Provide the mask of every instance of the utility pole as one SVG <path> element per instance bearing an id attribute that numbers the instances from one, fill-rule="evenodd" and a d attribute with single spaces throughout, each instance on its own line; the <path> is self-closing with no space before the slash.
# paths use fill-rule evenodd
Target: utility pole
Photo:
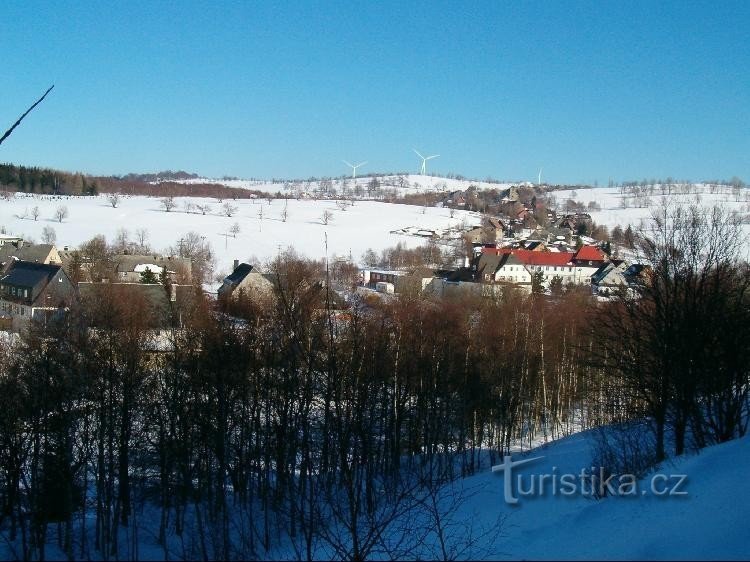
<path id="1" fill-rule="evenodd" d="M 232 234 L 226 233 L 219 233 L 219 235 L 225 237 L 225 249 L 227 249 L 228 239 L 230 236 L 234 236 Z"/>

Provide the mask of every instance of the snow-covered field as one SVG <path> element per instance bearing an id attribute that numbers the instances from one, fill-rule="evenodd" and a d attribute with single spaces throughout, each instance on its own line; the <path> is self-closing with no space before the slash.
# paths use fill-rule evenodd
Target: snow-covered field
<path id="1" fill-rule="evenodd" d="M 324 180 L 296 180 L 271 182 L 266 180 L 258 180 L 199 178 L 194 178 L 182 180 L 169 180 L 184 184 L 212 184 L 221 185 L 233 188 L 240 188 L 263 191 L 272 193 L 281 192 L 303 192 L 312 193 L 320 190 L 333 188 L 339 195 L 346 190 L 354 192 L 357 185 L 366 194 L 372 177 L 363 176 L 355 178 L 330 178 L 330 185 L 325 187 Z M 398 196 L 428 192 L 464 191 L 473 185 L 479 190 L 487 190 L 491 189 L 504 190 L 513 185 L 520 185 L 524 182 L 503 182 L 499 183 L 462 179 L 446 178 L 417 174 L 406 174 L 402 175 L 383 175 L 376 178 L 383 190 L 389 193 L 394 193 Z"/>
<path id="2" fill-rule="evenodd" d="M 233 259 L 250 260 L 263 263 L 289 247 L 311 258 L 320 259 L 326 255 L 326 234 L 328 243 L 328 256 L 351 256 L 357 262 L 369 247 L 377 252 L 400 242 L 412 247 L 424 244 L 426 238 L 390 232 L 412 226 L 411 231 L 443 229 L 478 224 L 480 217 L 474 213 L 459 211 L 451 218 L 448 209 L 401 205 L 370 201 L 359 201 L 342 211 L 334 200 L 273 200 L 270 204 L 265 200 L 226 200 L 238 209 L 230 218 L 221 213 L 222 204 L 213 199 L 189 198 L 175 198 L 176 208 L 168 213 L 163 210 L 159 198 L 123 196 L 117 208 L 111 207 L 106 196 L 55 198 L 48 196 L 28 196 L 20 194 L 6 201 L 0 201 L 0 225 L 6 234 L 25 235 L 40 243 L 44 227 L 52 227 L 56 234 L 58 247 L 74 247 L 98 234 L 102 234 L 112 242 L 120 229 L 126 228 L 133 240 L 137 229 L 148 229 L 148 242 L 156 252 L 177 245 L 178 240 L 192 230 L 207 238 L 215 251 L 218 271 L 229 271 Z M 196 211 L 188 213 L 184 210 L 187 203 L 211 206 L 211 211 L 204 215 Z M 59 223 L 54 217 L 55 210 L 62 205 L 67 207 L 69 216 Z M 225 237 L 235 223 L 241 228 L 235 237 Z M 324 211 L 333 213 L 328 225 L 321 224 Z M 284 205 L 288 205 L 286 222 L 281 221 Z M 34 206 L 39 208 L 38 220 L 34 220 L 32 213 Z"/>
<path id="3" fill-rule="evenodd" d="M 745 218 L 743 230 L 746 257 L 750 257 L 750 221 L 750 188 L 743 188 L 737 191 L 728 186 L 701 184 L 695 184 L 688 187 L 684 185 L 675 185 L 669 194 L 663 194 L 666 189 L 657 184 L 652 192 L 635 197 L 629 189 L 623 190 L 619 187 L 605 187 L 585 189 L 554 191 L 550 193 L 556 201 L 558 210 L 564 212 L 566 200 L 570 199 L 584 203 L 596 202 L 602 209 L 589 211 L 594 222 L 611 227 L 618 225 L 624 228 L 630 225 L 635 229 L 647 227 L 653 211 L 666 200 L 675 204 L 698 205 L 706 207 L 717 205 L 731 211 L 735 211 Z"/>

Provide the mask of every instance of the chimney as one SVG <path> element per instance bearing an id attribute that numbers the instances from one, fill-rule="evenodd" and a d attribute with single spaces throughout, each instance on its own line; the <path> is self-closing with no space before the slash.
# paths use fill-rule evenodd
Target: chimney
<path id="1" fill-rule="evenodd" d="M 238 268 L 239 264 L 239 260 L 237 259 L 236 258 L 233 262 L 233 270 L 236 270 Z"/>

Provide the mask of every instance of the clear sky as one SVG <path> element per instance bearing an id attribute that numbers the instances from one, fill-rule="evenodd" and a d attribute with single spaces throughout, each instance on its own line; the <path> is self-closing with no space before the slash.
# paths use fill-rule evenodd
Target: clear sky
<path id="1" fill-rule="evenodd" d="M 303 178 L 347 173 L 341 160 L 370 161 L 359 173 L 419 169 L 412 148 L 441 157 L 429 162 L 429 170 L 478 178 L 533 180 L 541 167 L 544 179 L 554 182 L 600 182 L 670 176 L 694 180 L 739 176 L 750 183 L 750 1 L 691 2 L 563 1 L 519 2 L 350 2 L 37 2 L 6 0 L 0 3 L 1 134 L 52 83 L 55 90 L 0 147 L 0 161 L 103 174 L 183 169 L 211 176 Z"/>

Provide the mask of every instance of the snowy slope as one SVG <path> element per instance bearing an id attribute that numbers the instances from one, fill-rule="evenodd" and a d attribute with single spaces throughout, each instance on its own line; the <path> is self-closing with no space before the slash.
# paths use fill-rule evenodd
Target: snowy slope
<path id="1" fill-rule="evenodd" d="M 288 220 L 282 223 L 281 216 L 286 201 L 244 200 L 230 201 L 238 210 L 231 218 L 220 213 L 221 204 L 212 199 L 177 198 L 177 208 L 168 213 L 162 211 L 159 198 L 123 196 L 117 208 L 112 208 L 105 196 L 58 198 L 20 195 L 0 203 L 0 224 L 7 233 L 30 236 L 40 243 L 43 227 L 53 227 L 57 236 L 57 247 L 76 246 L 98 234 L 103 234 L 112 242 L 120 228 L 128 229 L 132 239 L 137 229 L 146 228 L 149 233 L 148 243 L 157 251 L 173 245 L 189 231 L 196 231 L 207 238 L 215 250 L 218 270 L 229 270 L 233 259 L 247 260 L 255 255 L 261 264 L 289 246 L 311 258 L 320 259 L 326 255 L 325 238 L 327 233 L 329 256 L 351 256 L 356 262 L 367 248 L 373 248 L 376 252 L 401 242 L 411 247 L 425 244 L 425 238 L 390 233 L 410 226 L 416 229 L 439 229 L 478 224 L 479 215 L 459 210 L 451 219 L 448 209 L 400 205 L 369 201 L 360 201 L 343 211 L 338 208 L 335 201 L 288 200 Z M 186 213 L 184 204 L 210 204 L 213 210 L 208 214 Z M 55 209 L 61 205 L 68 207 L 69 217 L 60 223 L 53 219 Z M 241 230 L 235 238 L 222 236 L 237 222 Z M 326 209 L 334 215 L 328 226 L 322 224 L 321 216 Z M 39 207 L 39 219 L 35 222 L 30 213 L 35 206 Z M 258 216 L 262 208 L 263 220 Z"/>
<path id="2" fill-rule="evenodd" d="M 728 186 L 704 184 L 693 184 L 688 191 L 683 185 L 676 185 L 669 195 L 662 194 L 661 186 L 656 186 L 652 194 L 637 200 L 628 193 L 623 193 L 620 187 L 553 191 L 549 193 L 556 201 L 559 210 L 564 210 L 564 203 L 569 199 L 582 202 L 586 205 L 590 202 L 596 202 L 602 209 L 598 211 L 589 211 L 594 222 L 611 227 L 618 225 L 624 228 L 630 225 L 636 229 L 647 225 L 653 211 L 666 200 L 679 204 L 691 205 L 696 204 L 707 207 L 717 205 L 738 213 L 747 219 L 743 227 L 743 233 L 746 239 L 746 256 L 750 258 L 750 244 L 747 239 L 750 234 L 750 225 L 747 221 L 750 216 L 750 188 L 744 188 L 737 194 Z"/>
<path id="3" fill-rule="evenodd" d="M 492 189 L 503 190 L 508 188 L 512 185 L 520 185 L 520 182 L 505 182 L 497 183 L 493 182 L 446 178 L 416 174 L 390 175 L 376 176 L 384 190 L 394 193 L 399 196 L 425 192 L 439 192 L 465 190 L 472 185 L 481 190 L 487 190 Z M 214 184 L 234 188 L 240 188 L 263 191 L 272 193 L 301 190 L 307 192 L 319 191 L 322 182 L 315 180 L 277 181 L 236 179 L 230 180 L 210 178 L 191 178 L 182 180 L 169 180 L 175 183 L 189 184 Z M 355 184 L 359 186 L 366 192 L 367 186 L 373 178 L 365 176 L 354 179 L 350 177 L 344 178 L 335 178 L 330 180 L 333 188 L 340 194 L 344 188 L 354 190 Z"/>
<path id="4" fill-rule="evenodd" d="M 659 497 L 650 494 L 597 500 L 587 497 L 565 497 L 548 495 L 534 498 L 521 498 L 516 507 L 505 504 L 503 496 L 503 476 L 488 471 L 468 480 L 483 490 L 464 509 L 465 516 L 479 522 L 491 522 L 499 515 L 505 515 L 504 538 L 500 540 L 490 558 L 556 559 L 747 559 L 750 555 L 750 545 L 746 524 L 750 516 L 750 492 L 747 480 L 747 468 L 750 464 L 750 439 L 746 438 L 705 449 L 700 454 L 665 463 L 659 472 L 667 475 L 686 474 L 685 496 Z M 583 432 L 536 449 L 516 458 L 544 456 L 544 458 L 517 469 L 513 475 L 578 473 L 591 465 L 593 432 Z M 639 491 L 651 488 L 648 477 L 639 482 Z"/>

